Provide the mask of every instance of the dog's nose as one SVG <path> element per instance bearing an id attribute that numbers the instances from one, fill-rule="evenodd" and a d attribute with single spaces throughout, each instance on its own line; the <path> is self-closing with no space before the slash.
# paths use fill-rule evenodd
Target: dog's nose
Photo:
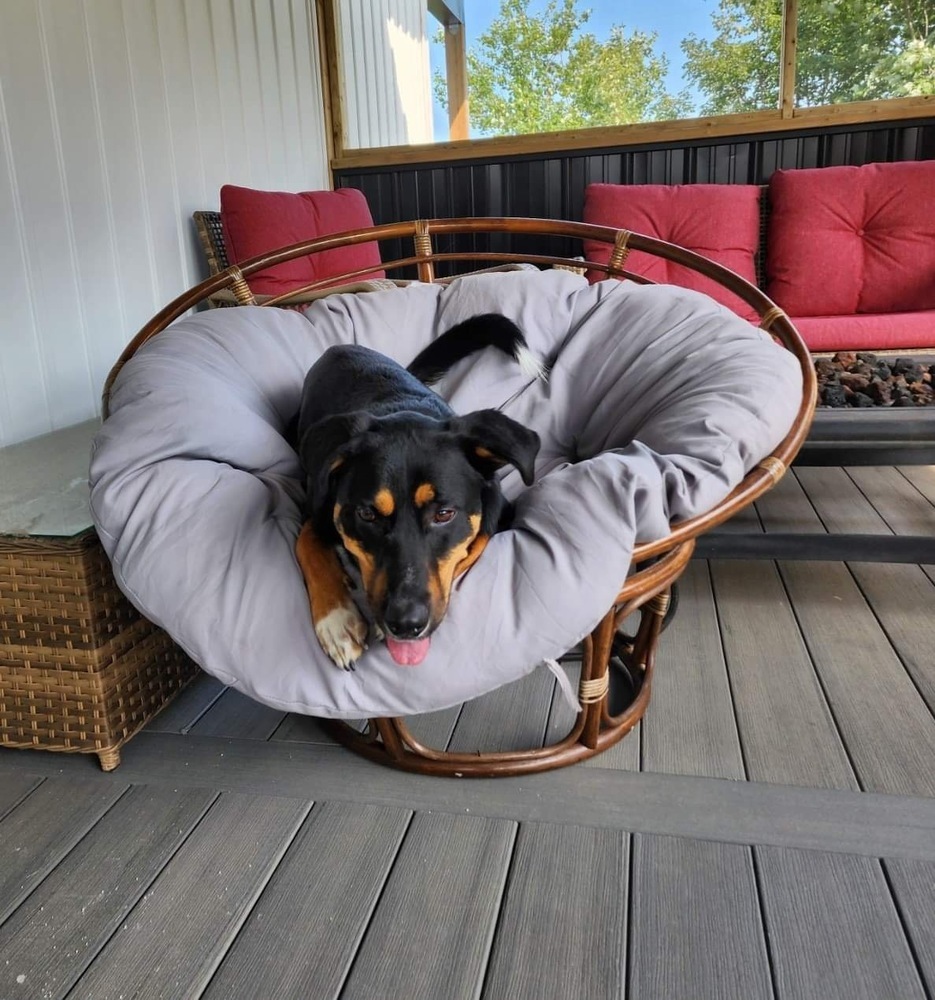
<path id="1" fill-rule="evenodd" d="M 396 639 L 412 639 L 420 637 L 428 626 L 430 615 L 428 605 L 420 601 L 412 600 L 396 603 L 388 607 L 384 620 L 387 631 Z"/>

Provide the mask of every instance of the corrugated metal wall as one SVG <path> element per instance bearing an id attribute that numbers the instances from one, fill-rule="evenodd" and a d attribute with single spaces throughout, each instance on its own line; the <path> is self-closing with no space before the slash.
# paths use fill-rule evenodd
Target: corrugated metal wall
<path id="1" fill-rule="evenodd" d="M 349 148 L 363 148 L 431 142 L 433 138 L 432 107 L 427 31 L 438 22 L 427 25 L 426 0 L 340 0 L 338 5 L 345 89 L 346 142 Z"/>
<path id="2" fill-rule="evenodd" d="M 585 187 L 592 182 L 641 184 L 726 183 L 765 184 L 776 169 L 935 158 L 935 118 L 917 122 L 848 127 L 683 143 L 670 143 L 486 160 L 420 164 L 335 172 L 335 185 L 360 188 L 367 196 L 376 224 L 415 219 L 472 216 L 518 216 L 581 220 Z M 501 235 L 493 237 L 460 236 L 460 246 L 495 251 L 581 253 L 572 241 L 556 241 L 546 248 L 530 237 Z M 407 256 L 412 248 L 386 243 L 383 259 Z"/>
<path id="3" fill-rule="evenodd" d="M 190 217 L 195 208 L 217 208 L 219 186 L 227 181 L 260 188 L 307 190 L 329 186 L 316 31 L 312 5 L 298 0 L 2 0 L 0 18 L 0 446 L 94 416 L 104 377 L 125 343 L 157 309 L 203 275 Z"/>

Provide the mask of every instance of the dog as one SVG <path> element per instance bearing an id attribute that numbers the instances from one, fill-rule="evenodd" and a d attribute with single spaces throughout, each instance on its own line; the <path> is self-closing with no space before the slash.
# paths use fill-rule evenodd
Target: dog
<path id="1" fill-rule="evenodd" d="M 339 667 L 350 670 L 366 648 L 371 625 L 398 665 L 418 665 L 429 652 L 430 638 L 447 611 L 452 583 L 478 559 L 492 534 L 508 526 L 512 510 L 502 494 L 496 473 L 507 464 L 516 467 L 526 485 L 532 485 L 540 436 L 496 410 L 486 409 L 459 416 L 430 387 L 456 362 L 488 346 L 499 348 L 533 377 L 543 376 L 518 326 L 499 314 L 484 314 L 465 320 L 435 340 L 405 368 L 376 351 L 357 345 L 331 346 L 309 370 L 304 381 L 297 428 L 298 449 L 306 482 L 305 518 L 296 545 L 296 556 L 305 581 L 315 631 L 325 653 Z"/>

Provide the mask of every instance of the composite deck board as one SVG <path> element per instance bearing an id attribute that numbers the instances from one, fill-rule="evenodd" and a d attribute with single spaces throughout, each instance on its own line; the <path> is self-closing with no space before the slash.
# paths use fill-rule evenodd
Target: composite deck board
<path id="1" fill-rule="evenodd" d="M 875 534 L 888 535 L 894 532 L 844 469 L 836 467 L 804 467 L 796 470 L 796 475 L 804 487 L 806 495 L 829 532 L 836 534 Z"/>
<path id="2" fill-rule="evenodd" d="M 604 1000 L 624 994 L 628 879 L 628 837 L 623 832 L 572 826 L 524 823 L 519 832 L 483 996 L 487 1000 L 569 1000 Z"/>
<path id="3" fill-rule="evenodd" d="M 228 1000 L 233 997 L 258 998 L 265 1000 L 324 1000 L 338 996 L 412 815 L 406 810 L 334 802 L 316 804 L 260 897 L 237 938 L 203 996 L 204 1000 Z"/>
<path id="4" fill-rule="evenodd" d="M 856 779 L 774 563 L 759 561 L 713 562 L 711 566 L 724 646 L 747 773 L 750 780 L 829 788 L 857 788 Z"/>
<path id="5" fill-rule="evenodd" d="M 462 710 L 462 704 L 448 708 L 405 718 L 405 722 L 413 737 L 426 746 L 440 750 L 447 749 L 459 720 Z"/>
<path id="6" fill-rule="evenodd" d="M 825 1000 L 923 1000 L 926 994 L 879 860 L 851 855 L 766 847 L 755 849 L 778 998 L 816 997 Z"/>
<path id="7" fill-rule="evenodd" d="M 923 700 L 852 577 L 843 563 L 781 563 L 781 572 L 797 610 L 798 619 L 839 728 L 864 789 L 887 793 L 935 796 L 935 718 Z M 929 634 L 931 648 L 935 648 L 935 616 L 929 615 L 917 624 Z"/>
<path id="8" fill-rule="evenodd" d="M 163 732 L 186 733 L 222 695 L 227 689 L 223 683 L 208 674 L 201 673 L 185 688 L 159 713 L 147 724 L 146 729 L 155 732 Z"/>
<path id="9" fill-rule="evenodd" d="M 912 483 L 894 467 L 858 467 L 848 467 L 848 474 L 886 522 L 894 533 L 904 535 L 931 536 L 935 530 L 935 504 L 926 499 Z"/>
<path id="10" fill-rule="evenodd" d="M 192 733 L 198 735 L 263 740 L 269 739 L 277 729 L 285 717 L 286 713 L 269 707 L 254 700 L 239 691 L 229 688 L 190 729 Z"/>
<path id="11" fill-rule="evenodd" d="M 454 1000 L 477 997 L 488 959 L 516 830 L 515 824 L 502 820 L 423 813 L 415 815 L 341 994 L 341 1000 L 371 1000 L 375 997 L 404 997 L 408 1000 Z"/>
<path id="12" fill-rule="evenodd" d="M 789 471 L 766 493 L 756 501 L 758 511 L 766 532 L 792 532 L 809 534 L 824 533 L 827 529 L 816 511 L 799 474 L 804 470 L 797 469 Z"/>
<path id="13" fill-rule="evenodd" d="M 901 475 L 914 485 L 917 490 L 931 503 L 935 506 L 935 465 L 916 465 L 912 466 L 897 466 Z"/>
<path id="14" fill-rule="evenodd" d="M 310 809 L 309 803 L 268 797 L 225 794 L 219 798 L 120 927 L 70 994 L 70 1000 L 115 1000 L 127 996 L 176 997 L 196 996 L 207 984 L 262 889 Z"/>
<path id="15" fill-rule="evenodd" d="M 461 711 L 448 748 L 455 751 L 504 751 L 542 746 L 545 735 L 555 679 L 545 667 L 540 667 L 519 680 L 466 703 Z"/>
<path id="16" fill-rule="evenodd" d="M 0 820 L 38 787 L 41 779 L 25 775 L 18 776 L 10 774 L 0 781 Z"/>
<path id="17" fill-rule="evenodd" d="M 935 995 L 935 862 L 885 859 L 884 868 L 922 975 L 930 994 Z"/>
<path id="18" fill-rule="evenodd" d="M 727 533 L 760 533 L 764 530 L 758 512 L 756 504 L 749 504 L 719 526 L 717 530 Z"/>
<path id="19" fill-rule="evenodd" d="M 657 658 L 651 702 L 643 722 L 643 769 L 649 771 L 738 779 L 743 779 L 745 774 L 708 567 L 705 561 L 693 561 L 679 580 L 680 604 L 674 619 L 661 638 Z"/>
<path id="20" fill-rule="evenodd" d="M 724 1000 L 771 1000 L 773 995 L 763 927 L 750 848 L 743 846 L 678 838 L 635 835 L 633 855 L 630 966 L 628 997 L 632 1000 L 687 1000 L 706 997 Z"/>
<path id="21" fill-rule="evenodd" d="M 54 1000 L 65 996 L 212 803 L 216 794 L 202 790 L 182 790 L 135 786 L 117 802 L 0 927 L 0 996 L 13 998 L 19 995 Z"/>
<path id="22" fill-rule="evenodd" d="M 935 581 L 919 566 L 910 564 L 850 563 L 849 568 L 903 664 L 926 702 L 930 710 L 935 711 Z"/>
<path id="23" fill-rule="evenodd" d="M 76 779 L 51 779 L 44 782 L 27 796 L 0 821 L 0 924 L 56 866 L 128 788 L 128 784 L 118 778 L 113 782 L 101 783 Z"/>
<path id="24" fill-rule="evenodd" d="M 271 736 L 272 741 L 283 742 L 314 743 L 328 745 L 336 745 L 336 740 L 325 729 L 317 718 L 293 713 L 288 713 Z"/>

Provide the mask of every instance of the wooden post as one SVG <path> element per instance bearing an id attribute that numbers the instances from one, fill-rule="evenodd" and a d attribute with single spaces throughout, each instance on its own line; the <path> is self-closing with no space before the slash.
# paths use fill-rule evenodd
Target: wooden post
<path id="1" fill-rule="evenodd" d="M 344 84 L 339 55 L 339 30 L 337 0 L 320 0 L 317 4 L 319 45 L 326 124 L 330 124 L 328 150 L 331 159 L 340 158 L 346 148 Z"/>
<path id="2" fill-rule="evenodd" d="M 469 139 L 469 111 L 468 88 L 464 24 L 448 23 L 444 30 L 446 61 L 446 75 L 448 100 L 449 136 L 451 140 Z"/>
<path id="3" fill-rule="evenodd" d="M 780 68 L 780 116 L 785 119 L 793 118 L 795 110 L 795 68 L 797 45 L 797 16 L 798 0 L 784 0 L 783 8 L 782 45 Z"/>

